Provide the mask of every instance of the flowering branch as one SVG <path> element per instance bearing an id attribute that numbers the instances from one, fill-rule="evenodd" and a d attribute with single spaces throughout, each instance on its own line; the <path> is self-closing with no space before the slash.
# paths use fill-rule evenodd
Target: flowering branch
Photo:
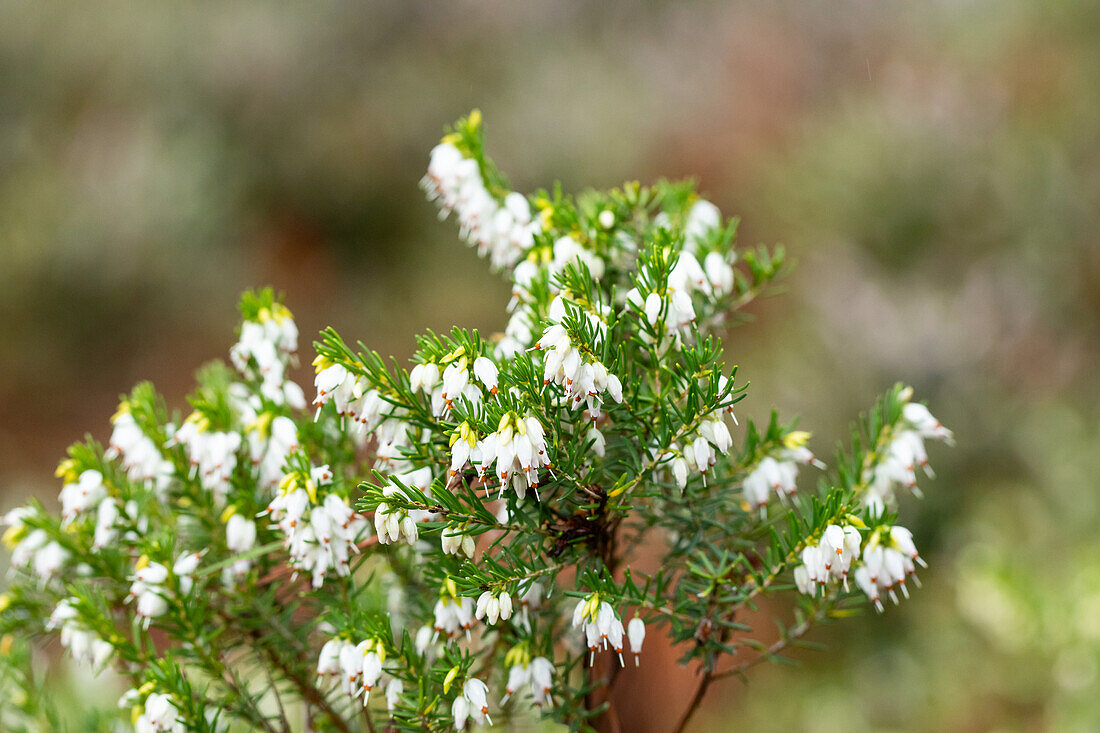
<path id="1" fill-rule="evenodd" d="M 776 416 L 732 430 L 748 387 L 725 362 L 720 331 L 741 308 L 771 290 L 789 267 L 782 249 L 736 247 L 737 219 L 726 219 L 688 183 L 662 182 L 568 195 L 558 186 L 528 195 L 513 191 L 486 153 L 480 114 L 459 120 L 432 153 L 422 186 L 443 217 L 456 218 L 460 236 L 513 285 L 504 332 L 487 336 L 466 329 L 420 335 L 408 367 L 325 328 L 315 343 L 313 400 L 287 375 L 298 359 L 298 331 L 289 309 L 270 289 L 243 294 L 239 334 L 226 363 L 202 368 L 186 414 L 171 412 L 149 383 L 122 398 L 108 445 L 76 443 L 58 469 L 60 514 L 32 502 L 3 515 L 14 578 L 0 602 L 0 631 L 19 643 L 55 632 L 73 657 L 100 670 L 112 664 L 134 684 L 122 700 L 137 731 L 221 731 L 235 725 L 271 731 L 296 730 L 286 711 L 305 709 L 306 729 L 446 731 L 537 715 L 589 731 L 620 727 L 609 693 L 629 655 L 639 664 L 646 635 L 658 629 L 702 670 L 695 692 L 676 729 L 686 726 L 714 681 L 772 659 L 859 590 L 877 608 L 908 594 L 924 561 L 896 515 L 898 490 L 917 490 L 917 471 L 930 474 L 925 441 L 953 438 L 905 386 L 894 387 L 860 422 L 830 471 L 809 449 L 811 434 Z M 789 593 L 793 584 L 799 595 L 796 625 L 766 648 L 740 613 L 764 593 Z M 27 689 L 18 722 L 52 719 L 40 697 Z M 640 548 L 665 548 L 659 571 L 646 575 L 635 568 Z M 723 672 L 722 663 L 742 646 L 759 654 Z M 813 489 L 799 488 L 808 467 L 826 472 Z M 13 668 L 10 675 L 23 690 L 33 678 Z"/>

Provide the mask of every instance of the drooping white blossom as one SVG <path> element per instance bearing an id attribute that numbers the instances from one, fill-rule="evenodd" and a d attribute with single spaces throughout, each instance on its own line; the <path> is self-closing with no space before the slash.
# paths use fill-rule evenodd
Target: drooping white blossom
<path id="1" fill-rule="evenodd" d="M 327 573 L 332 570 L 341 578 L 350 575 L 350 557 L 359 551 L 358 545 L 366 536 L 368 525 L 365 518 L 355 512 L 344 497 L 332 492 L 322 498 L 318 495 L 319 489 L 328 485 L 333 477 L 327 466 L 313 467 L 308 476 L 297 470 L 288 473 L 280 483 L 280 491 L 264 512 L 274 522 L 284 536 L 284 543 L 290 555 L 290 563 L 296 572 L 310 572 L 313 588 L 321 588 Z"/>
<path id="2" fill-rule="evenodd" d="M 181 594 L 186 595 L 190 593 L 193 587 L 194 580 L 193 576 L 198 567 L 204 552 L 184 552 L 177 559 L 172 568 L 172 574 L 176 576 Z"/>
<path id="3" fill-rule="evenodd" d="M 692 206 L 687 215 L 684 227 L 685 243 L 685 248 L 692 252 L 696 251 L 697 247 L 703 243 L 712 230 L 722 226 L 722 216 L 720 210 L 712 203 L 704 199 L 698 199 Z"/>
<path id="4" fill-rule="evenodd" d="M 511 617 L 513 608 L 512 600 L 509 594 L 505 592 L 495 593 L 486 590 L 478 598 L 475 608 L 475 618 L 485 620 L 486 624 L 491 626 L 496 624 L 498 620 L 503 621 L 507 620 Z"/>
<path id="5" fill-rule="evenodd" d="M 470 716 L 470 708 L 469 703 L 464 696 L 460 695 L 453 700 L 451 708 L 451 712 L 454 723 L 455 730 L 464 730 L 467 722 Z"/>
<path id="6" fill-rule="evenodd" d="M 497 366 L 488 357 L 480 356 L 474 360 L 473 367 L 475 376 L 491 394 L 496 395 L 498 388 L 498 380 L 499 376 Z"/>
<path id="7" fill-rule="evenodd" d="M 172 697 L 167 694 L 153 692 L 147 697 L 139 715 L 134 721 L 135 733 L 183 733 L 186 729 L 179 717 L 178 707 Z"/>
<path id="8" fill-rule="evenodd" d="M 386 707 L 389 712 L 393 713 L 399 702 L 404 689 L 404 684 L 399 678 L 392 678 L 387 684 L 385 690 Z"/>
<path id="9" fill-rule="evenodd" d="M 170 591 L 166 585 L 169 575 L 169 571 L 167 567 L 160 563 L 148 561 L 146 557 L 141 559 L 131 579 L 130 596 L 135 602 L 135 612 L 147 629 L 152 619 L 164 615 L 168 610 L 168 599 Z"/>
<path id="10" fill-rule="evenodd" d="M 435 643 L 434 638 L 437 634 L 436 630 L 431 626 L 425 625 L 418 628 L 414 638 L 414 646 L 418 654 L 425 656 L 431 656 L 432 647 Z"/>
<path id="11" fill-rule="evenodd" d="M 544 657 L 535 657 L 529 664 L 531 689 L 535 704 L 541 707 L 551 701 L 551 691 L 553 686 L 554 666 L 550 660 Z"/>
<path id="12" fill-rule="evenodd" d="M 100 549 L 107 547 L 117 539 L 118 535 L 117 524 L 122 515 L 119 501 L 113 498 L 105 498 L 98 506 L 96 514 L 96 524 L 93 537 L 93 548 Z"/>
<path id="13" fill-rule="evenodd" d="M 304 394 L 299 384 L 287 379 L 286 372 L 297 352 L 298 340 L 298 330 L 290 311 L 280 303 L 274 303 L 269 307 L 262 307 L 253 320 L 246 320 L 242 323 L 239 341 L 230 348 L 230 359 L 234 366 L 247 380 L 259 382 L 259 392 L 267 400 L 277 405 L 286 405 L 295 409 L 302 409 L 306 406 Z"/>
<path id="14" fill-rule="evenodd" d="M 501 701 L 502 705 L 525 686 L 529 686 L 535 704 L 540 707 L 550 701 L 551 691 L 553 686 L 554 668 L 553 663 L 548 659 L 544 657 L 527 658 L 528 654 L 524 654 L 522 659 L 511 665 L 508 672 L 505 693 Z"/>
<path id="15" fill-rule="evenodd" d="M 107 489 L 104 483 L 102 472 L 94 469 L 89 469 L 82 472 L 76 480 L 65 484 L 60 492 L 59 499 L 61 504 L 62 526 L 66 525 L 82 513 L 98 507 L 100 501 L 107 496 Z"/>
<path id="16" fill-rule="evenodd" d="M 742 484 L 743 494 L 746 502 L 752 507 L 762 509 L 767 505 L 773 491 L 780 499 L 785 499 L 797 492 L 798 465 L 813 465 L 819 468 L 825 467 L 804 444 L 811 434 L 801 431 L 793 431 L 784 438 L 782 447 L 764 456 L 747 475 Z"/>
<path id="17" fill-rule="evenodd" d="M 257 531 L 255 522 L 239 514 L 233 513 L 226 522 L 226 546 L 229 551 L 235 553 L 244 553 L 252 549 L 255 544 Z M 225 567 L 222 572 L 223 584 L 231 588 L 237 581 L 247 575 L 252 566 L 251 559 L 237 559 L 231 564 Z"/>
<path id="18" fill-rule="evenodd" d="M 101 669 L 114 652 L 113 646 L 107 641 L 101 638 L 81 621 L 75 597 L 59 601 L 46 624 L 46 630 L 60 630 L 60 642 L 78 662 L 87 663 L 96 671 Z"/>
<path id="19" fill-rule="evenodd" d="M 197 412 L 191 414 L 175 433 L 170 443 L 184 445 L 190 462 L 192 478 L 198 478 L 205 489 L 214 493 L 218 503 L 223 504 L 230 487 L 230 482 L 238 463 L 238 452 L 242 444 L 241 434 L 233 430 L 225 431 L 211 429 L 206 418 Z"/>
<path id="20" fill-rule="evenodd" d="M 226 526 L 226 541 L 228 549 L 233 552 L 240 553 L 246 552 L 254 546 L 256 538 L 256 524 L 239 514 L 234 514 L 228 518 Z"/>
<path id="21" fill-rule="evenodd" d="M 857 584 L 879 611 L 883 611 L 882 594 L 888 594 L 895 604 L 899 602 L 898 591 L 907 599 L 909 583 L 920 585 L 916 575 L 916 565 L 927 566 L 915 548 L 910 532 L 903 527 L 895 526 L 885 532 L 879 531 L 872 535 L 863 552 L 863 565 L 855 571 L 854 576 Z"/>
<path id="22" fill-rule="evenodd" d="M 488 692 L 488 687 L 482 680 L 475 678 L 470 678 L 463 685 L 461 698 L 466 702 L 465 709 L 458 710 L 464 714 L 460 723 L 459 714 L 455 713 L 455 722 L 457 729 L 465 726 L 467 716 L 479 724 L 487 724 L 492 725 L 487 698 Z"/>
<path id="23" fill-rule="evenodd" d="M 467 157 L 450 142 L 443 142 L 432 149 L 428 170 L 421 183 L 430 200 L 437 201 L 442 218 L 454 212 L 458 220 L 462 239 L 476 248 L 480 256 L 488 258 L 495 270 L 513 266 L 532 247 L 534 234 L 539 228 L 538 222 L 533 220 L 530 206 L 523 195 L 510 191 L 500 201 L 487 189 L 476 161 Z"/>
<path id="24" fill-rule="evenodd" d="M 646 629 L 644 621 L 639 616 L 634 616 L 627 625 L 627 636 L 631 650 L 634 655 L 636 666 L 640 663 L 640 656 L 646 633 Z"/>
<path id="25" fill-rule="evenodd" d="M 532 415 L 522 417 L 509 411 L 503 415 L 495 432 L 491 433 L 477 443 L 471 454 L 471 462 L 476 465 L 480 476 L 484 476 L 492 467 L 494 477 L 499 481 L 501 492 L 510 485 L 522 499 L 529 487 L 536 490 L 540 483 L 539 470 L 551 465 L 542 424 Z"/>
<path id="26" fill-rule="evenodd" d="M 347 643 L 339 649 L 339 672 L 340 686 L 348 697 L 355 698 L 360 694 L 361 688 L 360 682 L 362 677 L 363 655 L 358 645 L 351 643 Z"/>
<path id="27" fill-rule="evenodd" d="M 590 655 L 590 664 L 597 650 L 604 648 L 612 648 L 619 657 L 620 665 L 623 661 L 622 657 L 624 634 L 624 628 L 620 619 L 612 606 L 607 601 L 601 601 L 597 593 L 580 600 L 575 607 L 572 618 L 572 625 L 576 628 L 583 628 Z"/>
<path id="28" fill-rule="evenodd" d="M 448 526 L 442 530 L 441 537 L 442 550 L 445 554 L 454 555 L 463 555 L 468 558 L 473 559 L 475 555 L 476 547 L 476 543 L 474 537 L 467 533 L 463 533 L 454 527 Z"/>
<path id="29" fill-rule="evenodd" d="M 839 580 L 847 591 L 849 572 L 853 562 L 860 558 L 862 537 L 858 529 L 851 525 L 828 524 L 817 542 L 807 543 L 800 555 L 801 564 L 795 568 L 794 576 L 798 589 L 804 594 L 815 596 L 832 581 Z"/>
<path id="30" fill-rule="evenodd" d="M 123 404 L 112 419 L 113 429 L 105 456 L 108 460 L 119 459 L 130 480 L 142 482 L 156 490 L 160 495 L 166 489 L 173 473 L 172 463 L 165 457 L 157 443 L 145 434 L 135 421 L 127 403 Z"/>
<path id="31" fill-rule="evenodd" d="M 365 708 L 368 702 L 370 693 L 378 683 L 382 673 L 382 650 L 380 646 L 367 641 L 358 645 L 357 650 L 361 655 L 362 659 L 361 666 L 361 684 L 362 702 Z"/>
<path id="32" fill-rule="evenodd" d="M 894 501 L 896 487 L 907 488 L 919 497 L 920 491 L 917 485 L 917 468 L 921 469 L 928 476 L 933 476 L 924 443 L 925 439 L 941 440 L 950 444 L 953 440 L 953 433 L 943 426 L 923 405 L 909 402 L 904 405 L 901 419 L 896 426 L 891 442 L 884 448 L 882 458 L 874 465 L 865 470 L 863 477 L 868 485 L 863 502 L 877 512 L 881 512 L 887 504 Z"/>

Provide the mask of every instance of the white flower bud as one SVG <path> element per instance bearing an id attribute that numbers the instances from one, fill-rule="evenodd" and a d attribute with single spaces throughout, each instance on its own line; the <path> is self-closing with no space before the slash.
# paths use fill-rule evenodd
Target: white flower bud
<path id="1" fill-rule="evenodd" d="M 651 292 L 647 297 L 645 301 L 645 312 L 647 320 L 651 325 L 655 325 L 660 316 L 663 305 L 660 295 L 655 292 Z"/>
<path id="2" fill-rule="evenodd" d="M 672 470 L 673 476 L 678 486 L 682 491 L 686 488 L 688 477 L 688 468 L 686 460 L 682 456 L 678 456 L 672 460 Z"/>
<path id="3" fill-rule="evenodd" d="M 400 679 L 394 678 L 387 683 L 385 691 L 387 710 L 392 713 L 397 706 L 404 689 L 403 683 Z"/>
<path id="4" fill-rule="evenodd" d="M 452 704 L 452 714 L 454 721 L 454 725 L 457 730 L 461 730 L 465 728 L 466 723 L 469 717 L 470 710 L 468 701 L 462 696 L 457 696 Z"/>
<path id="5" fill-rule="evenodd" d="M 476 359 L 473 366 L 475 375 L 490 392 L 495 395 L 497 391 L 498 383 L 498 371 L 496 366 L 491 360 L 483 356 Z"/>
<path id="6" fill-rule="evenodd" d="M 228 549 L 233 552 L 242 553 L 253 548 L 256 538 L 256 526 L 254 522 L 246 519 L 241 514 L 233 514 L 229 519 L 226 526 L 226 540 Z"/>
<path id="7" fill-rule="evenodd" d="M 627 625 L 627 635 L 631 650 L 635 656 L 636 666 L 639 662 L 639 656 L 641 652 L 646 632 L 645 622 L 639 616 L 634 616 Z"/>

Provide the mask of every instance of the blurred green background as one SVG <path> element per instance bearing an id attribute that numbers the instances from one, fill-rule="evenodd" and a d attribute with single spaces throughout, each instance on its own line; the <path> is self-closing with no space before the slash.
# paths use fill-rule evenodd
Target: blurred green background
<path id="1" fill-rule="evenodd" d="M 54 466 L 68 444 L 88 433 L 105 440 L 118 395 L 148 377 L 179 407 L 199 363 L 223 356 L 231 343 L 237 293 L 265 283 L 284 291 L 306 337 L 327 324 L 399 358 L 412 353 L 414 332 L 453 325 L 502 330 L 507 289 L 435 214 L 415 186 L 444 125 L 476 106 L 485 112 L 490 152 L 518 189 L 528 191 L 560 178 L 568 189 L 692 175 L 725 213 L 742 215 L 741 245 L 782 242 L 799 263 L 786 295 L 753 306 L 754 320 L 729 335 L 726 355 L 754 385 L 740 413 L 763 419 L 772 405 L 802 417 L 820 454 L 846 435 L 847 422 L 896 379 L 909 382 L 958 437 L 957 449 L 932 448 L 938 475 L 923 501 L 904 499 L 902 515 L 931 564 L 914 599 L 880 617 L 866 616 L 814 632 L 828 652 L 798 652 L 801 667 L 758 669 L 747 688 L 733 680 L 716 687 L 696 730 L 809 731 L 1094 731 L 1100 729 L 1100 369 L 1100 6 L 1096 2 L 768 3 L 435 3 L 394 1 L 365 4 L 261 4 L 1 3 L 0 17 L 0 510 L 32 494 L 55 497 Z M 665 730 L 682 705 L 653 707 L 691 685 L 687 672 L 668 678 L 649 671 L 628 678 L 626 730 Z"/>

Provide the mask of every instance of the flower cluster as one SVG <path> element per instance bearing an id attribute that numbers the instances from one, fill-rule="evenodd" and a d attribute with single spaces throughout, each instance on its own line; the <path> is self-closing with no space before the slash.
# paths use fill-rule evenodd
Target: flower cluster
<path id="1" fill-rule="evenodd" d="M 465 728 L 468 720 L 472 719 L 475 723 L 492 725 L 487 699 L 488 687 L 481 679 L 471 678 L 464 683 L 461 696 L 456 697 L 452 705 L 452 712 L 455 728 L 461 730 Z"/>
<path id="2" fill-rule="evenodd" d="M 920 492 L 916 484 L 916 469 L 920 468 L 929 476 L 933 476 L 924 444 L 925 439 L 939 440 L 950 444 L 954 442 L 953 433 L 942 425 L 923 404 L 907 402 L 904 407 L 901 421 L 888 446 L 884 449 L 882 458 L 874 465 L 865 471 L 864 479 L 869 484 L 864 502 L 875 511 L 881 512 L 887 503 L 895 501 L 894 488 L 901 485 L 919 496 Z"/>
<path id="3" fill-rule="evenodd" d="M 283 467 L 290 455 L 298 449 L 299 445 L 297 426 L 290 417 L 283 415 L 276 416 L 269 412 L 260 412 L 250 400 L 235 403 L 241 415 L 241 422 L 247 426 L 245 434 L 251 462 L 258 472 L 258 482 L 264 489 L 270 489 L 277 485 L 284 475 Z"/>
<path id="4" fill-rule="evenodd" d="M 495 593 L 490 591 L 486 591 L 479 596 L 475 608 L 475 618 L 484 620 L 490 626 L 495 625 L 498 621 L 506 621 L 512 616 L 513 606 L 512 600 L 509 594 L 505 592 Z"/>
<path id="5" fill-rule="evenodd" d="M 237 465 L 238 453 L 242 443 L 241 435 L 237 432 L 212 430 L 208 419 L 196 411 L 190 415 L 174 436 L 171 444 L 179 444 L 185 447 L 192 469 L 192 475 L 198 477 L 204 488 L 214 493 L 219 503 L 224 502 L 229 490 L 232 477 Z"/>
<path id="6" fill-rule="evenodd" d="M 441 546 L 444 553 L 450 555 L 456 555 L 461 554 L 470 559 L 474 559 L 476 548 L 476 541 L 471 535 L 461 533 L 458 528 L 449 526 L 441 532 Z"/>
<path id="7" fill-rule="evenodd" d="M 256 542 L 257 530 L 256 523 L 240 514 L 233 512 L 228 516 L 225 529 L 226 545 L 229 551 L 234 553 L 243 554 L 252 550 Z M 240 558 L 224 568 L 222 572 L 223 583 L 231 587 L 251 570 L 252 562 L 246 558 Z"/>
<path id="8" fill-rule="evenodd" d="M 533 220 L 530 207 L 523 194 L 508 192 L 500 201 L 487 188 L 476 160 L 466 156 L 451 141 L 444 141 L 432 149 L 428 171 L 420 184 L 430 198 L 438 202 L 443 217 L 455 211 L 460 227 L 460 236 L 471 246 L 475 246 L 481 256 L 488 257 L 494 268 L 512 267 L 531 245 L 539 224 Z"/>
<path id="9" fill-rule="evenodd" d="M 664 353 L 670 348 L 679 349 L 687 336 L 691 341 L 697 320 L 696 299 L 717 300 L 731 292 L 733 281 L 733 267 L 719 252 L 712 252 L 705 258 L 706 270 L 688 249 L 681 251 L 664 279 L 654 272 L 644 268 L 640 271 L 640 283 L 626 293 L 626 301 L 642 314 L 651 329 L 642 332 L 644 341 L 651 344 L 656 342 L 659 352 Z"/>
<path id="10" fill-rule="evenodd" d="M 472 598 L 458 595 L 457 585 L 453 579 L 448 578 L 441 587 L 439 598 L 434 607 L 433 640 L 441 635 L 446 639 L 456 638 L 464 632 L 468 638 L 475 619 L 475 606 Z"/>
<path id="11" fill-rule="evenodd" d="M 470 452 L 470 460 L 477 465 L 479 476 L 483 477 L 490 468 L 494 469 L 494 478 L 499 481 L 500 491 L 510 486 L 520 498 L 524 498 L 527 488 L 533 488 L 536 492 L 540 483 L 539 468 L 550 467 L 549 454 L 542 424 L 533 415 L 521 416 L 512 412 L 506 412 L 500 420 L 496 430 L 480 440 Z M 454 446 L 461 446 L 463 441 L 459 440 Z M 452 466 L 456 462 L 452 456 Z M 461 453 L 465 448 L 458 447 Z"/>
<path id="12" fill-rule="evenodd" d="M 259 396 L 277 405 L 286 404 L 295 409 L 303 409 L 305 405 L 304 393 L 298 384 L 287 379 L 286 372 L 295 357 L 298 346 L 298 330 L 290 312 L 282 303 L 274 302 L 269 305 L 259 305 L 253 316 L 245 319 L 242 323 L 238 342 L 230 349 L 230 360 L 245 379 L 260 382 Z"/>
<path id="13" fill-rule="evenodd" d="M 846 589 L 850 569 L 853 561 L 860 557 L 862 538 L 858 528 L 851 525 L 830 524 L 825 529 L 818 543 L 808 543 L 801 553 L 802 564 L 796 567 L 794 571 L 795 582 L 800 592 L 812 596 L 816 595 L 819 588 L 823 589 L 833 580 L 840 580 Z"/>
<path id="14" fill-rule="evenodd" d="M 415 543 L 419 537 L 418 523 L 435 519 L 432 512 L 416 509 L 408 510 L 395 505 L 391 507 L 392 502 L 382 501 L 375 507 L 374 524 L 379 542 L 383 544 L 389 544 L 403 540 L 408 543 Z M 430 497 L 431 472 L 427 469 L 420 469 L 406 473 L 393 475 L 394 482 L 382 488 L 384 499 L 408 499 L 401 485 L 425 492 Z"/>
<path id="15" fill-rule="evenodd" d="M 887 594 L 897 604 L 899 592 L 908 598 L 908 582 L 920 585 L 915 574 L 917 565 L 926 566 L 916 548 L 910 531 L 901 525 L 879 524 L 870 530 L 857 516 L 848 514 L 849 525 L 828 524 L 817 542 L 807 541 L 801 553 L 801 564 L 794 569 L 794 578 L 799 591 L 810 596 L 824 595 L 831 581 L 840 580 L 847 591 L 849 575 L 879 611 L 883 611 L 882 596 Z M 911 402 L 911 389 L 897 389 L 898 419 L 884 431 L 881 447 L 867 454 L 867 462 L 878 461 L 861 473 L 865 485 L 862 499 L 872 518 L 881 517 L 884 499 L 894 497 L 889 491 L 899 477 L 912 477 L 916 465 L 931 473 L 923 445 L 923 437 L 949 441 L 953 439 L 951 432 L 940 424 L 923 405 Z M 861 529 L 867 530 L 867 538 L 862 537 Z"/>
<path id="16" fill-rule="evenodd" d="M 138 425 L 130 411 L 130 403 L 124 400 L 118 411 L 112 419 L 113 428 L 106 457 L 110 459 L 119 458 L 128 476 L 131 480 L 144 482 L 163 494 L 173 473 L 173 467 L 170 461 L 164 456 L 160 447 Z"/>
<path id="17" fill-rule="evenodd" d="M 919 585 L 915 572 L 915 565 L 926 566 L 913 543 L 911 532 L 903 527 L 897 525 L 887 528 L 882 528 L 873 534 L 864 549 L 863 566 L 857 569 L 854 576 L 857 583 L 878 610 L 882 612 L 881 593 L 888 593 L 894 603 L 898 603 L 897 589 L 908 598 L 907 580 Z"/>
<path id="18" fill-rule="evenodd" d="M 716 465 L 718 456 L 727 454 L 733 442 L 729 430 L 721 416 L 713 412 L 707 419 L 703 420 L 695 431 L 685 435 L 683 448 L 676 442 L 669 445 L 669 453 L 674 456 L 671 461 L 670 467 L 673 477 L 681 491 L 685 490 L 690 475 L 699 475 L 705 478 L 706 472 Z"/>
<path id="19" fill-rule="evenodd" d="M 535 704 L 540 707 L 550 702 L 554 673 L 554 665 L 550 660 L 544 657 L 531 658 L 522 647 L 517 647 L 505 658 L 505 664 L 509 665 L 505 694 L 501 701 L 502 705 L 524 686 L 528 684 Z"/>
<path id="20" fill-rule="evenodd" d="M 328 485 L 333 477 L 327 465 L 312 468 L 308 473 L 298 469 L 288 472 L 281 481 L 279 494 L 270 503 L 265 511 L 284 536 L 284 543 L 289 555 L 288 561 L 295 570 L 311 574 L 313 588 L 320 588 L 323 584 L 326 573 L 332 570 L 339 576 L 349 576 L 351 556 L 358 551 L 358 543 L 363 539 L 367 526 L 366 519 L 354 512 L 345 499 L 336 493 L 330 493 L 318 502 L 318 488 Z"/>
<path id="21" fill-rule="evenodd" d="M 456 400 L 463 398 L 476 405 L 482 401 L 482 388 L 492 395 L 496 394 L 498 387 L 498 370 L 494 363 L 486 356 L 478 356 L 472 361 L 473 375 L 477 382 L 471 379 L 470 368 L 471 364 L 465 349 L 461 348 L 443 357 L 442 363 L 446 365 L 440 373 L 438 366 L 430 362 L 419 366 L 424 370 L 419 379 L 420 388 L 431 393 L 434 413 L 439 416 L 449 414 Z M 410 374 L 410 382 L 414 378 Z"/>
<path id="22" fill-rule="evenodd" d="M 549 316 L 550 324 L 532 348 L 547 351 L 543 367 L 544 383 L 555 383 L 562 388 L 567 402 L 573 410 L 585 407 L 585 415 L 595 423 L 602 415 L 603 395 L 608 395 L 615 403 L 621 403 L 623 397 L 621 380 L 587 350 L 578 347 L 563 324 L 567 310 L 566 302 L 560 295 L 551 302 Z M 605 334 L 606 327 L 596 314 L 584 312 L 589 324 L 599 333 Z"/>
<path id="23" fill-rule="evenodd" d="M 512 296 L 507 306 L 509 317 L 503 337 L 497 345 L 495 352 L 499 358 L 509 360 L 524 352 L 536 339 L 540 317 L 535 307 L 539 303 L 534 291 L 536 283 L 542 284 L 549 276 L 548 268 L 529 258 L 519 263 L 514 270 L 512 276 Z"/>
<path id="24" fill-rule="evenodd" d="M 70 557 L 70 553 L 66 550 L 44 530 L 28 526 L 27 521 L 34 513 L 30 507 L 16 507 L 3 516 L 3 523 L 7 528 L 3 536 L 4 543 L 12 550 L 11 562 L 14 567 L 30 568 L 40 581 L 44 583 L 54 577 Z"/>
<path id="25" fill-rule="evenodd" d="M 371 691 L 377 686 L 382 675 L 386 654 L 384 645 L 378 639 L 370 639 L 362 641 L 357 644 L 342 638 L 332 638 L 322 646 L 317 663 L 317 676 L 320 681 L 339 680 L 341 689 L 352 699 L 362 698 L 361 702 L 364 707 L 368 705 Z"/>
<path id="26" fill-rule="evenodd" d="M 103 482 L 103 476 L 101 472 L 94 469 L 87 469 L 79 474 L 76 480 L 64 484 L 59 496 L 63 524 L 70 522 L 79 514 L 98 507 L 100 503 L 107 495 L 107 490 Z"/>
<path id="27" fill-rule="evenodd" d="M 354 435 L 364 437 L 379 428 L 384 418 L 386 407 L 383 396 L 378 390 L 370 388 L 367 381 L 350 371 L 343 365 L 331 362 L 319 356 L 313 363 L 317 371 L 315 379 L 316 396 L 313 403 L 317 408 L 317 416 L 326 404 L 333 403 L 337 416 L 349 422 L 348 431 Z"/>
<path id="28" fill-rule="evenodd" d="M 153 618 L 164 615 L 169 609 L 169 602 L 174 596 L 173 589 L 169 582 L 171 575 L 180 597 L 188 595 L 193 587 L 193 575 L 197 569 L 201 558 L 201 553 L 184 553 L 174 562 L 171 574 L 165 565 L 154 561 L 143 555 L 138 561 L 131 579 L 129 599 L 135 601 L 135 613 L 147 629 Z"/>
<path id="29" fill-rule="evenodd" d="M 78 609 L 78 599 L 66 598 L 59 602 L 53 611 L 46 625 L 47 630 L 59 630 L 61 643 L 78 662 L 88 662 L 94 670 L 102 668 L 115 651 L 111 643 L 101 638 L 81 621 Z"/>
<path id="30" fill-rule="evenodd" d="M 623 643 L 625 630 L 619 617 L 610 603 L 601 600 L 599 594 L 593 594 L 578 602 L 573 611 L 572 624 L 574 628 L 583 627 L 591 662 L 597 650 L 609 648 L 614 650 L 622 664 Z M 630 625 L 631 632 L 627 638 L 636 656 L 640 654 L 645 634 L 644 622 L 635 616 Z"/>
<path id="31" fill-rule="evenodd" d="M 131 690 L 120 699 L 119 707 L 132 707 L 132 716 L 135 733 L 184 733 L 187 729 L 180 717 L 178 702 L 170 694 L 161 692 L 148 692 L 143 704 L 136 704 L 141 698 L 143 690 Z"/>
<path id="32" fill-rule="evenodd" d="M 743 482 L 743 495 L 750 506 L 763 510 L 766 506 L 773 491 L 781 499 L 786 499 L 792 496 L 797 489 L 798 465 L 813 465 L 824 470 L 825 465 L 815 457 L 805 444 L 811 434 L 803 431 L 791 431 L 784 439 L 781 445 L 760 459 L 753 469 L 748 473 Z"/>

